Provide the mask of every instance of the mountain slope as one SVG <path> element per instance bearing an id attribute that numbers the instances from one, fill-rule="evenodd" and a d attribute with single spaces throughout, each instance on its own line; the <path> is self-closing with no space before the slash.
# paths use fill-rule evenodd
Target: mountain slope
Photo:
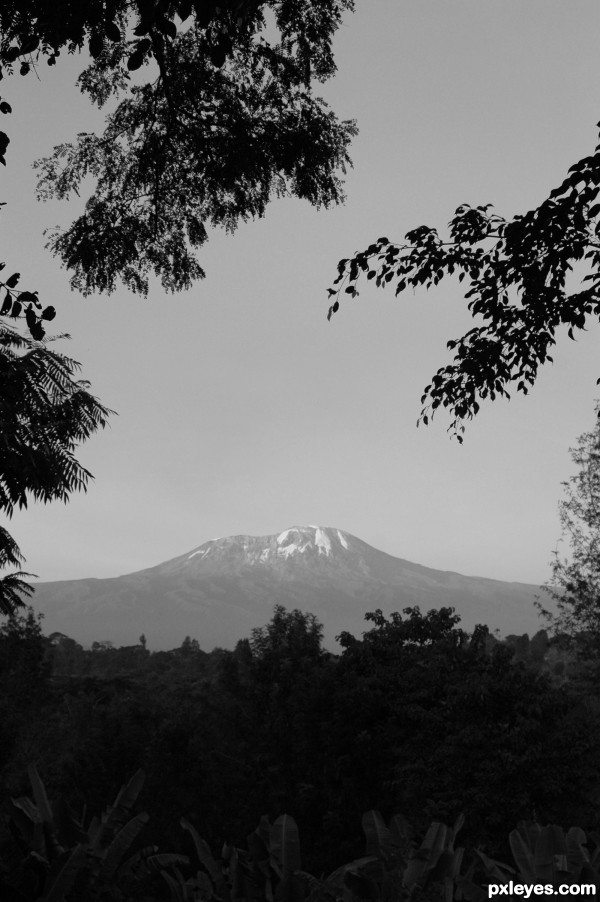
<path id="1" fill-rule="evenodd" d="M 185 554 L 151 568 L 119 577 L 38 583 L 33 606 L 45 615 L 44 632 L 62 631 L 87 646 L 96 640 L 110 640 L 117 644 L 134 644 L 143 632 L 151 649 L 177 647 L 186 635 L 197 638 L 204 651 L 219 646 L 232 649 L 238 639 L 249 636 L 251 629 L 269 621 L 275 603 L 315 613 L 324 625 L 325 647 L 336 650 L 335 636 L 345 629 L 358 636 L 368 627 L 363 614 L 380 607 L 385 613 L 418 604 L 422 611 L 443 606 L 455 606 L 465 628 L 472 629 L 476 623 L 485 623 L 502 634 L 535 632 L 543 626 L 532 604 L 540 588 L 531 585 L 505 582 L 432 569 L 387 554 L 338 529 L 310 526 L 290 528 L 279 534 L 259 537 L 241 535 L 212 540 Z"/>

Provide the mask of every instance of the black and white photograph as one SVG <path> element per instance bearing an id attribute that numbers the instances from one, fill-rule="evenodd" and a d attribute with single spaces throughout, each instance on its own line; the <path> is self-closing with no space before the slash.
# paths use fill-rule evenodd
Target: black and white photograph
<path id="1" fill-rule="evenodd" d="M 596 896 L 600 880 L 600 3 L 585 0 L 0 0 L 0 902 L 482 902 L 497 897 Z"/>

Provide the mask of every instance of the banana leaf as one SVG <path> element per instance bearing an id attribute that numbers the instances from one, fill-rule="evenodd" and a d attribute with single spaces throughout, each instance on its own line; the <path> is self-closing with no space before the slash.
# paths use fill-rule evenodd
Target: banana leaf
<path id="1" fill-rule="evenodd" d="M 458 834 L 464 825 L 465 821 L 465 815 L 461 812 L 458 816 L 449 834 L 450 834 L 448 844 L 449 848 L 453 848 L 454 843 Z"/>
<path id="2" fill-rule="evenodd" d="M 36 768 L 35 764 L 28 765 L 28 774 L 32 788 L 37 809 L 43 822 L 50 825 L 53 821 L 52 813 L 43 783 Z"/>
<path id="3" fill-rule="evenodd" d="M 510 879 L 516 873 L 514 869 L 508 865 L 490 858 L 484 854 L 481 850 L 475 848 L 474 852 L 478 857 L 482 863 L 488 876 L 493 878 L 494 882 L 501 883 L 507 883 Z"/>
<path id="4" fill-rule="evenodd" d="M 149 821 L 149 815 L 145 812 L 139 814 L 130 820 L 119 832 L 112 841 L 105 853 L 101 869 L 100 876 L 103 883 L 109 883 L 114 876 L 125 854 L 141 831 Z"/>
<path id="5" fill-rule="evenodd" d="M 29 798 L 25 797 L 15 799 L 11 799 L 12 809 L 11 818 L 28 848 L 45 857 L 46 852 L 44 834 L 42 820 L 36 806 Z"/>
<path id="6" fill-rule="evenodd" d="M 223 902 L 229 902 L 230 898 L 230 893 L 222 872 L 216 863 L 208 845 L 199 835 L 195 828 L 184 817 L 180 821 L 181 826 L 191 834 L 198 857 L 200 862 L 210 877 L 217 892 Z"/>
<path id="7" fill-rule="evenodd" d="M 277 863 L 281 869 L 282 877 L 285 878 L 301 868 L 301 860 L 299 834 L 295 820 L 287 814 L 283 814 L 276 819 L 271 829 L 269 850 L 272 864 Z"/>
<path id="8" fill-rule="evenodd" d="M 509 845 L 519 873 L 524 883 L 537 883 L 537 873 L 536 866 L 532 850 L 529 844 L 523 837 L 522 833 L 517 829 L 509 833 Z"/>
<path id="9" fill-rule="evenodd" d="M 537 882 L 544 883 L 555 882 L 558 871 L 567 872 L 567 848 L 564 833 L 561 827 L 554 825 L 549 825 L 541 829 L 534 848 L 534 857 Z"/>
<path id="10" fill-rule="evenodd" d="M 93 851 L 97 854 L 105 849 L 111 842 L 115 833 L 127 820 L 130 810 L 136 801 L 145 781 L 145 773 L 139 769 L 128 782 L 120 790 L 113 804 L 103 817 L 100 823 L 95 818 L 89 831 Z"/>
<path id="11" fill-rule="evenodd" d="M 187 902 L 188 898 L 188 894 L 181 873 L 177 872 L 179 877 L 179 881 L 175 879 L 172 875 L 165 871 L 161 871 L 161 875 L 165 881 L 169 889 L 170 897 L 171 902 Z"/>
<path id="12" fill-rule="evenodd" d="M 366 839 L 366 855 L 375 855 L 387 860 L 393 852 L 393 842 L 391 833 L 386 825 L 380 812 L 375 810 L 371 810 L 364 813 L 362 817 L 362 826 Z"/>
<path id="13" fill-rule="evenodd" d="M 414 851 L 406 866 L 403 877 L 403 886 L 410 891 L 425 885 L 444 848 L 448 830 L 446 826 L 438 822 L 433 822 L 430 827 L 420 847 Z"/>
<path id="14" fill-rule="evenodd" d="M 70 853 L 66 853 L 64 861 L 57 861 L 58 867 L 49 873 L 48 886 L 39 902 L 64 902 L 65 897 L 73 887 L 76 881 L 86 872 L 88 865 L 87 851 L 81 843 L 73 849 Z"/>
<path id="15" fill-rule="evenodd" d="M 433 822 L 430 826 L 422 843 L 420 849 L 424 851 L 428 849 L 431 862 L 434 863 L 445 848 L 449 832 L 447 826 L 438 822 Z"/>

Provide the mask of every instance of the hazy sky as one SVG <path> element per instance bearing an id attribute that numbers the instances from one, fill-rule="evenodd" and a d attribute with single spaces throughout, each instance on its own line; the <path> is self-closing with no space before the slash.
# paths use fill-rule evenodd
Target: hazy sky
<path id="1" fill-rule="evenodd" d="M 15 112 L 0 123 L 12 136 L 2 180 L 1 259 L 23 274 L 22 285 L 58 308 L 57 329 L 73 335 L 60 349 L 79 360 L 96 396 L 118 412 L 109 428 L 83 445 L 78 457 L 96 476 L 87 493 L 72 497 L 70 504 L 34 505 L 14 517 L 10 528 L 27 557 L 26 568 L 45 580 L 114 576 L 157 564 L 221 535 L 274 533 L 296 524 L 337 526 L 394 555 L 437 568 L 507 580 L 543 583 L 559 533 L 557 506 L 563 481 L 573 472 L 568 450 L 580 433 L 593 427 L 599 369 L 597 328 L 574 343 L 563 336 L 554 352 L 555 361 L 528 397 L 485 404 L 460 445 L 449 438 L 443 414 L 427 428 L 415 429 L 423 386 L 449 357 L 444 344 L 469 327 L 466 305 L 456 285 L 443 283 L 436 291 L 403 297 L 367 288 L 328 324 L 326 291 L 339 261 L 383 235 L 400 241 L 408 229 L 424 224 L 443 228 L 458 205 L 491 203 L 508 216 L 538 204 L 578 159 L 594 151 L 600 107 L 600 4 L 595 0 L 426 0 L 358 0 L 334 42 L 339 73 L 319 91 L 341 117 L 359 120 L 345 206 L 322 212 L 294 199 L 272 203 L 265 219 L 241 227 L 233 238 L 216 232 L 199 258 L 208 276 L 185 295 L 165 296 L 157 285 L 145 301 L 120 289 L 114 296 L 83 299 L 69 291 L 67 274 L 44 249 L 43 229 L 69 219 L 69 205 L 35 203 L 32 161 L 100 120 L 73 84 L 77 60 L 0 83 L 0 92 Z"/>

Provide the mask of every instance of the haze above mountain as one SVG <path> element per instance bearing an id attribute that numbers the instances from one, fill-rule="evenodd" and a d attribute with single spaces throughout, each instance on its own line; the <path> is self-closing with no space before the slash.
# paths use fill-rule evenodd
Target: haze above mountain
<path id="1" fill-rule="evenodd" d="M 465 629 L 472 630 L 477 623 L 484 623 L 502 635 L 537 632 L 543 625 L 534 607 L 535 596 L 542 594 L 538 586 L 494 580 L 433 569 L 383 553 L 343 530 L 327 527 L 309 526 L 288 528 L 279 534 L 259 537 L 240 535 L 212 540 L 187 553 L 153 567 L 114 578 L 46 582 L 37 584 L 32 606 L 44 614 L 44 633 L 61 632 L 86 645 L 107 639 L 117 645 L 132 645 L 143 632 L 152 650 L 178 647 L 188 634 L 207 652 L 217 646 L 231 649 L 239 639 L 249 637 L 252 628 L 263 626 L 269 621 L 276 603 L 314 613 L 324 625 L 324 646 L 333 651 L 340 650 L 334 636 L 345 630 L 359 636 L 371 625 L 363 619 L 366 612 L 381 608 L 385 614 L 418 604 L 422 611 L 449 605 L 455 608 Z"/>

